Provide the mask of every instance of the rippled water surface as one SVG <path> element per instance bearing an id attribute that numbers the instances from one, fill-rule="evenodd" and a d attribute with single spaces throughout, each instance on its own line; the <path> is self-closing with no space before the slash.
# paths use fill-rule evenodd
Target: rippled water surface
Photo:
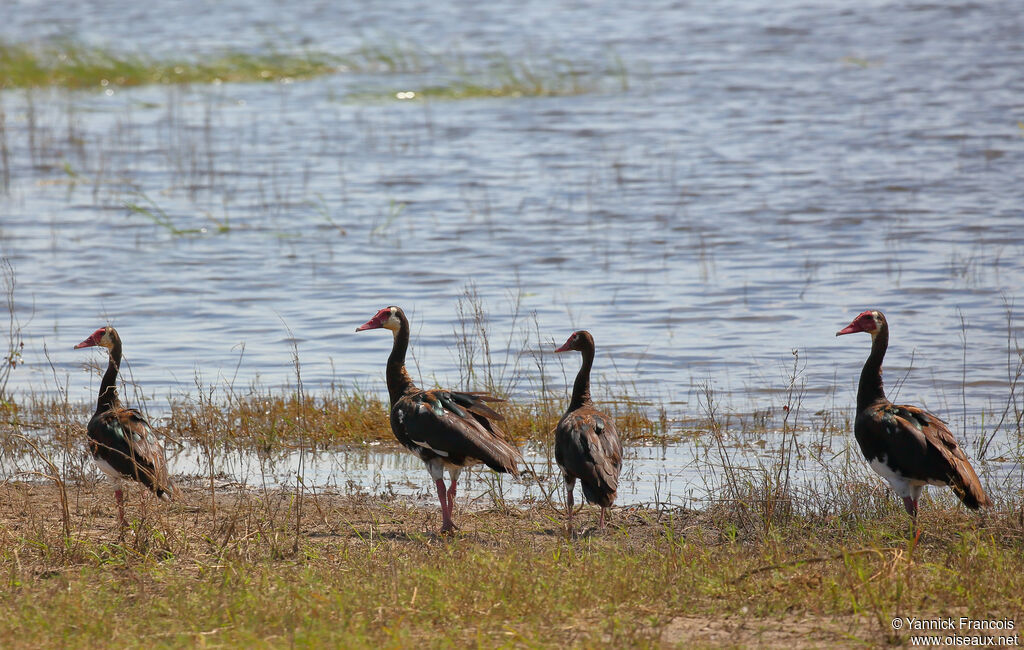
<path id="1" fill-rule="evenodd" d="M 247 2 L 103 3 L 6 2 L 0 37 L 19 42 L 62 35 L 124 51 L 172 56 L 221 50 L 311 49 L 346 55 L 364 46 L 421 53 L 416 71 L 339 73 L 303 82 L 75 91 L 2 91 L 6 189 L 0 196 L 0 250 L 18 272 L 18 310 L 26 329 L 25 362 L 10 380 L 15 390 L 54 391 L 52 363 L 74 400 L 92 400 L 99 380 L 82 368 L 99 353 L 70 349 L 106 320 L 119 327 L 132 373 L 157 411 L 168 396 L 192 392 L 197 372 L 205 382 L 294 382 L 290 337 L 294 335 L 307 388 L 334 382 L 381 391 L 390 336 L 352 331 L 382 306 L 399 303 L 413 318 L 413 377 L 452 384 L 461 378 L 455 340 L 457 301 L 472 282 L 488 310 L 494 358 L 524 397 L 542 385 L 535 350 L 560 344 L 575 327 L 595 333 L 603 393 L 628 392 L 670 405 L 671 417 L 698 417 L 697 387 L 707 381 L 729 408 L 746 411 L 778 405 L 797 349 L 806 410 L 851 406 L 869 337 L 833 335 L 864 308 L 882 308 L 892 324 L 888 385 L 903 380 L 897 397 L 971 423 L 976 437 L 1009 400 L 1007 339 L 1020 335 L 1024 275 L 1024 16 L 1017 2 L 652 2 L 631 9 L 618 2 L 522 3 L 516 9 L 478 2 L 314 3 Z M 457 58 L 471 64 L 491 58 L 528 62 L 538 70 L 564 60 L 593 74 L 590 92 L 567 96 L 399 102 L 393 94 L 443 82 L 450 70 L 438 62 Z M 577 361 L 542 357 L 549 384 L 569 383 Z M 176 234 L 156 221 L 199 233 Z"/>

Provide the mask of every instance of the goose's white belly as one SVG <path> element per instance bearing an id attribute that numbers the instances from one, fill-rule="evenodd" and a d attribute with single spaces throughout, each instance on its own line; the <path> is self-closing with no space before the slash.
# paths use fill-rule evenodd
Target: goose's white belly
<path id="1" fill-rule="evenodd" d="M 116 479 L 124 478 L 124 476 L 103 459 L 98 458 L 94 458 L 94 462 L 101 471 L 110 477 Z"/>
<path id="2" fill-rule="evenodd" d="M 912 497 L 912 492 L 913 488 L 919 488 L 928 485 L 942 486 L 947 484 L 945 482 L 937 480 L 923 480 L 907 478 L 887 464 L 887 456 L 878 459 L 874 459 L 869 462 L 870 466 L 875 472 L 886 480 L 894 491 L 901 497 Z"/>

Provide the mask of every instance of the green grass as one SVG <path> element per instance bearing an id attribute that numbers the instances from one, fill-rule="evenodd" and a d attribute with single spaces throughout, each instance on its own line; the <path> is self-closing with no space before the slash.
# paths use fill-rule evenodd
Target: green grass
<path id="1" fill-rule="evenodd" d="M 385 99 L 422 99 L 451 100 L 496 97 L 534 97 L 575 95 L 600 91 L 609 79 L 622 88 L 629 88 L 625 66 L 615 58 L 606 69 L 590 69 L 559 59 L 542 62 L 517 62 L 499 54 L 483 57 L 473 65 L 468 65 L 462 56 L 451 54 L 432 54 L 407 45 L 366 45 L 347 55 L 341 56 L 318 52 L 289 53 L 283 52 L 254 53 L 230 51 L 200 58 L 184 57 L 161 59 L 63 40 L 50 42 L 31 44 L 0 41 L 0 88 L 60 87 L 78 89 L 95 89 L 153 84 L 199 84 L 225 82 L 259 82 L 309 78 L 337 72 L 422 75 L 430 70 L 435 78 L 449 79 L 440 83 L 412 81 L 409 89 L 369 90 L 346 96 L 350 100 Z"/>
<path id="2" fill-rule="evenodd" d="M 764 533 L 743 527 L 726 505 L 703 512 L 619 509 L 608 532 L 566 540 L 561 533 L 559 514 L 539 506 L 520 510 L 456 512 L 463 532 L 446 540 L 433 535 L 438 513 L 400 500 L 306 496 L 305 515 L 297 529 L 293 493 L 221 493 L 215 515 L 206 493 L 186 489 L 172 506 L 159 506 L 135 493 L 129 500 L 130 529 L 118 534 L 108 489 L 77 488 L 72 539 L 62 540 L 52 506 L 53 490 L 15 483 L 2 488 L 0 567 L 0 636 L 8 647 L 182 646 L 329 647 L 493 645 L 617 647 L 686 643 L 721 645 L 704 629 L 733 620 L 731 644 L 861 644 L 906 643 L 889 625 L 893 617 L 973 616 L 1022 620 L 1024 597 L 1024 536 L 1011 507 L 981 520 L 959 508 L 930 502 L 922 520 L 925 532 L 917 547 L 906 538 L 906 518 L 893 502 L 876 518 L 850 511 L 794 518 Z M 580 517 L 591 530 L 595 513 L 589 508 Z"/>
<path id="3" fill-rule="evenodd" d="M 308 78 L 334 72 L 342 61 L 336 57 L 314 51 L 297 54 L 277 52 L 255 54 L 237 51 L 226 52 L 201 59 L 185 58 L 162 60 L 138 54 L 121 53 L 102 47 L 88 46 L 69 41 L 59 41 L 45 44 L 27 44 L 0 42 L 0 88 L 61 87 L 82 89 L 87 88 L 121 87 L 154 84 L 175 84 L 233 82 L 258 82 Z"/>

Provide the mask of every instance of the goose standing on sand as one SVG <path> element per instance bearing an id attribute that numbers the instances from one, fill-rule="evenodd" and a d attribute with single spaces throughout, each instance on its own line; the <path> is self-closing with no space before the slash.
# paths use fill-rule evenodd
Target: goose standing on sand
<path id="1" fill-rule="evenodd" d="M 595 352 L 594 339 L 589 332 L 581 330 L 573 333 L 556 352 L 575 350 L 582 352 L 582 364 L 575 380 L 571 399 L 566 412 L 558 423 L 555 433 L 555 447 L 556 461 L 562 471 L 566 486 L 567 532 L 572 535 L 573 495 L 576 479 L 580 480 L 586 501 L 601 506 L 599 524 L 604 529 L 606 511 L 615 500 L 622 463 L 622 447 L 613 420 L 593 405 L 590 394 L 590 374 Z"/>
<path id="2" fill-rule="evenodd" d="M 918 500 L 925 485 L 949 485 L 967 508 L 976 509 L 991 505 L 972 466 L 945 423 L 934 415 L 918 407 L 893 404 L 885 397 L 881 373 L 882 362 L 888 346 L 889 331 L 886 319 L 880 311 L 868 310 L 860 314 L 845 328 L 837 332 L 836 336 L 865 331 L 872 336 L 871 352 L 863 367 L 858 388 L 855 436 L 864 456 L 874 471 L 886 479 L 891 487 L 903 500 L 904 507 L 913 520 L 913 527 L 917 530 Z"/>
<path id="3" fill-rule="evenodd" d="M 98 467 L 106 474 L 116 480 L 127 479 L 142 483 L 163 500 L 170 501 L 174 490 L 168 471 L 164 450 L 149 423 L 138 410 L 122 407 L 117 394 L 117 380 L 122 354 L 122 345 L 119 335 L 113 327 L 108 326 L 98 329 L 85 340 L 76 345 L 75 349 L 97 346 L 108 348 L 109 362 L 100 385 L 96 410 L 88 425 L 89 449 Z M 125 524 L 122 488 L 119 482 L 114 494 L 118 509 L 120 525 Z"/>
<path id="4" fill-rule="evenodd" d="M 496 422 L 505 419 L 485 403 L 503 401 L 481 392 L 460 392 L 437 389 L 423 390 L 415 386 L 405 367 L 405 357 L 409 345 L 410 331 L 409 321 L 400 307 L 390 306 L 380 310 L 366 323 L 358 327 L 356 331 L 384 328 L 392 331 L 394 338 L 393 347 L 386 366 L 386 381 L 391 403 L 390 422 L 395 438 L 426 464 L 431 477 L 435 482 L 442 512 L 442 535 L 457 529 L 452 518 L 458 477 L 463 468 L 482 463 L 496 471 L 519 476 L 517 462 L 522 460 L 519 451 L 505 440 Z M 450 475 L 450 488 L 445 489 L 443 474 L 446 467 Z"/>

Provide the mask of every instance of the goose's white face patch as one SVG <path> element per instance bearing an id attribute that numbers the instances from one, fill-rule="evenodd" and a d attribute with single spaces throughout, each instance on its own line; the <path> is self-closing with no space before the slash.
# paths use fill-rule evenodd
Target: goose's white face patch
<path id="1" fill-rule="evenodd" d="M 383 327 L 397 333 L 401 326 L 401 321 L 397 315 L 396 310 L 392 309 L 391 314 L 387 320 L 382 324 L 382 328 Z"/>
<path id="2" fill-rule="evenodd" d="M 871 316 L 874 323 L 873 329 L 869 332 L 872 337 L 873 338 L 881 329 L 882 324 L 881 315 L 878 311 L 872 311 Z"/>

